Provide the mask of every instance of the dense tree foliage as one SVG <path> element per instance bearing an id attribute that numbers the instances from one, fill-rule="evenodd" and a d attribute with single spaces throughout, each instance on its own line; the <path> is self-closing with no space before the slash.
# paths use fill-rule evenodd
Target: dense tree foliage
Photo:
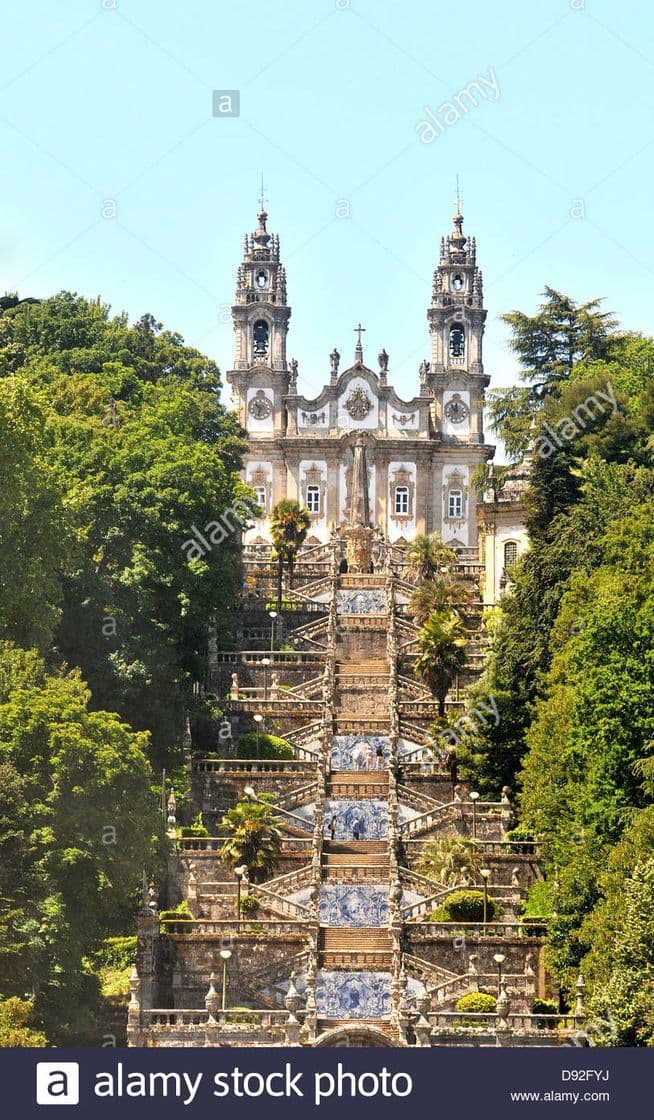
<path id="1" fill-rule="evenodd" d="M 2 864 L 0 910 L 0 989 L 5 995 L 32 996 L 50 1038 L 78 1038 L 90 1025 L 83 1019 L 87 992 L 81 963 L 109 930 L 119 930 L 131 913 L 143 866 L 153 866 L 160 823 L 147 755 L 148 735 L 131 731 L 114 713 L 89 710 L 89 694 L 77 671 L 48 673 L 40 656 L 3 642 L 0 649 L 0 858 Z"/>
<path id="2" fill-rule="evenodd" d="M 220 632 L 229 628 L 229 609 L 239 588 L 239 519 L 229 515 L 236 502 L 240 511 L 255 504 L 237 477 L 245 442 L 236 421 L 219 402 L 217 367 L 147 315 L 130 327 L 124 315 L 111 317 L 107 306 L 65 292 L 41 303 L 20 303 L 0 313 L 0 425 L 2 464 L 9 482 L 3 501 L 0 622 L 4 635 L 26 646 L 33 645 L 82 668 L 96 705 L 120 712 L 135 728 L 151 731 L 156 762 L 171 764 L 194 681 L 204 677 L 208 629 L 213 617 Z M 209 524 L 220 528 L 207 540 L 204 531 Z"/>
<path id="3" fill-rule="evenodd" d="M 519 314 L 510 319 L 517 349 L 526 365 L 525 380 L 538 386 L 536 420 L 531 426 L 532 472 L 527 498 L 530 549 L 512 574 L 512 589 L 503 598 L 499 623 L 494 627 L 486 672 L 468 700 L 470 708 L 494 699 L 501 717 L 497 725 L 476 723 L 459 748 L 461 774 L 495 795 L 504 783 L 519 788 L 519 821 L 539 835 L 552 890 L 548 961 L 562 989 L 570 998 L 580 966 L 589 981 L 593 1013 L 607 1029 L 597 1039 L 642 1045 L 652 1039 L 652 1021 L 636 992 L 652 992 L 652 960 L 638 948 L 652 935 L 644 905 L 651 906 L 651 861 L 654 857 L 651 760 L 654 737 L 654 445 L 654 342 L 639 336 L 615 334 L 612 321 L 596 317 L 596 306 L 581 308 L 569 301 L 578 320 L 570 346 L 546 315 L 536 324 Z"/>
<path id="4" fill-rule="evenodd" d="M 199 719 L 205 714 L 192 685 L 204 679 L 208 632 L 229 633 L 231 608 L 240 588 L 240 531 L 255 500 L 238 479 L 245 434 L 220 402 L 217 366 L 147 314 L 134 326 L 102 304 L 65 292 L 43 302 L 7 296 L 0 303 L 0 631 L 0 960 L 1 1034 L 27 1038 L 31 1022 L 44 1027 L 49 1042 L 94 1041 L 93 1004 L 99 986 L 88 963 L 106 935 L 131 934 L 143 868 L 152 868 L 160 852 L 160 798 L 154 785 L 154 774 L 179 767 L 186 712 Z"/>

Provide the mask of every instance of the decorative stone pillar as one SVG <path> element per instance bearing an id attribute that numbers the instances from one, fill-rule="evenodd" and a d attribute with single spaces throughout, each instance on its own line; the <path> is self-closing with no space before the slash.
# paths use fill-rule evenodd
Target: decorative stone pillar
<path id="1" fill-rule="evenodd" d="M 497 1023 L 496 1028 L 498 1033 L 503 1032 L 508 1032 L 510 1028 L 508 1021 L 508 1017 L 510 1010 L 511 1002 L 506 989 L 506 983 L 504 977 L 502 977 L 499 984 L 499 992 L 497 1002 Z"/>
<path id="2" fill-rule="evenodd" d="M 158 953 L 159 949 L 159 927 L 158 902 L 153 882 L 148 883 L 144 876 L 143 903 L 137 917 L 137 951 L 138 971 L 141 979 L 140 992 L 141 1004 L 146 1010 L 156 1006 Z"/>
<path id="3" fill-rule="evenodd" d="M 510 799 L 510 787 L 506 786 L 502 788 L 501 805 L 501 820 L 503 833 L 506 833 L 511 827 L 513 819 L 513 812 Z"/>
<path id="4" fill-rule="evenodd" d="M 300 1003 L 300 999 L 295 982 L 296 974 L 294 970 L 291 974 L 289 986 L 287 993 L 284 1000 L 285 1006 L 288 1012 L 288 1018 L 284 1027 L 285 1033 L 285 1041 L 287 1046 L 299 1046 L 301 1027 L 296 1014 Z"/>
<path id="5" fill-rule="evenodd" d="M 207 1047 L 216 1047 L 220 1046 L 220 1042 L 219 1038 L 224 1024 L 218 1021 L 221 1014 L 221 1001 L 215 986 L 216 978 L 214 973 L 212 972 L 210 977 L 209 988 L 205 997 L 205 1005 L 208 1017 L 205 1026 L 205 1040 L 204 1045 Z"/>
<path id="6" fill-rule="evenodd" d="M 127 1034 L 128 1047 L 139 1047 L 143 1045 L 141 1010 L 141 981 L 136 967 L 134 967 L 130 977 L 130 999 L 128 1007 Z"/>
<path id="7" fill-rule="evenodd" d="M 585 989 L 585 981 L 582 973 L 580 971 L 576 983 L 575 1017 L 583 1019 L 585 1016 L 584 995 Z"/>
<path id="8" fill-rule="evenodd" d="M 176 840 L 177 830 L 176 807 L 176 799 L 174 790 L 172 787 L 167 802 L 167 835 L 170 840 Z"/>
<path id="9" fill-rule="evenodd" d="M 416 1003 L 418 1013 L 418 1017 L 414 1025 L 414 1029 L 416 1037 L 416 1045 L 419 1047 L 430 1047 L 431 1025 L 427 1017 L 430 1009 L 431 1000 L 429 995 L 426 991 L 425 994 L 418 999 Z"/>

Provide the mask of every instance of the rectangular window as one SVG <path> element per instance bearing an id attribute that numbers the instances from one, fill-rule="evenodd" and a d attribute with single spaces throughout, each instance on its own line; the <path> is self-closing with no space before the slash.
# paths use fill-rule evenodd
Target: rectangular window
<path id="1" fill-rule="evenodd" d="M 461 519 L 463 512 L 463 497 L 461 489 L 449 490 L 448 501 L 448 517 L 452 519 Z"/>
<path id="2" fill-rule="evenodd" d="M 504 548 L 504 565 L 505 569 L 508 569 L 515 565 L 517 561 L 517 543 L 510 541 L 505 543 Z"/>
<path id="3" fill-rule="evenodd" d="M 317 485 L 307 485 L 306 500 L 307 508 L 312 515 L 320 515 L 320 487 Z"/>
<path id="4" fill-rule="evenodd" d="M 256 486 L 253 488 L 256 497 L 257 505 L 260 507 L 264 514 L 267 512 L 267 497 L 266 488 L 262 486 Z"/>
<path id="5" fill-rule="evenodd" d="M 409 490 L 407 486 L 397 486 L 395 489 L 395 494 L 394 507 L 396 515 L 405 516 L 409 515 Z"/>

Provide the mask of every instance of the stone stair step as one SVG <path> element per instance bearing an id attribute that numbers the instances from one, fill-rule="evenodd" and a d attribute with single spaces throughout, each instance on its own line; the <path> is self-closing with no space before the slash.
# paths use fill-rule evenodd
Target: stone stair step
<path id="1" fill-rule="evenodd" d="M 360 970 L 389 972 L 392 965 L 392 953 L 382 950 L 376 950 L 368 951 L 361 949 L 348 951 L 320 951 L 319 956 L 319 967 L 323 969 L 334 970 L 355 971 Z"/>
<path id="2" fill-rule="evenodd" d="M 385 927 L 360 927 L 356 926 L 340 927 L 329 927 L 321 926 L 319 934 L 319 947 L 321 951 L 342 952 L 352 950 L 360 952 L 373 950 L 392 951 L 392 940 L 389 930 Z"/>
<path id="3" fill-rule="evenodd" d="M 335 840 L 325 840 L 323 844 L 323 851 L 325 855 L 364 855 L 380 853 L 388 855 L 389 849 L 388 840 L 380 839 L 382 840 L 361 840 L 357 841 Z"/>

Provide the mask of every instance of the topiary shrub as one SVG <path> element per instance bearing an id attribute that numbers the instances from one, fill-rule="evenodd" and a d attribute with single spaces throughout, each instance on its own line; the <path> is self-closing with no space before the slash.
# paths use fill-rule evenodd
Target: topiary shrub
<path id="1" fill-rule="evenodd" d="M 430 917 L 430 921 L 451 921 L 481 923 L 484 919 L 484 895 L 482 891 L 474 890 L 462 890 L 452 892 L 445 901 Z M 488 922 L 497 920 L 502 915 L 502 909 L 495 900 L 488 896 L 486 910 L 486 917 Z"/>
<path id="2" fill-rule="evenodd" d="M 246 894 L 241 897 L 240 904 L 241 913 L 244 915 L 251 915 L 257 913 L 260 907 L 260 902 L 253 894 Z"/>
<path id="3" fill-rule="evenodd" d="M 551 1000 L 540 998 L 535 998 L 532 1007 L 532 1015 L 540 1014 L 549 1016 L 554 1015 L 558 1015 L 558 1006 Z M 538 1029 L 556 1029 L 557 1023 L 556 1019 L 536 1019 L 536 1025 Z"/>
<path id="4" fill-rule="evenodd" d="M 497 1005 L 496 997 L 489 993 L 479 991 L 468 993 L 457 1000 L 455 1007 L 456 1011 L 475 1013 L 493 1014 L 496 1013 Z"/>
<path id="5" fill-rule="evenodd" d="M 193 918 L 188 902 L 185 898 L 174 908 L 160 911 L 159 916 L 159 921 L 180 920 L 186 920 Z"/>
<path id="6" fill-rule="evenodd" d="M 236 744 L 235 755 L 237 759 L 254 759 L 258 758 L 262 760 L 285 759 L 293 759 L 293 752 L 291 745 L 284 739 L 268 733 L 260 732 L 258 736 L 258 756 L 257 752 L 257 732 L 251 732 L 240 736 Z"/>

